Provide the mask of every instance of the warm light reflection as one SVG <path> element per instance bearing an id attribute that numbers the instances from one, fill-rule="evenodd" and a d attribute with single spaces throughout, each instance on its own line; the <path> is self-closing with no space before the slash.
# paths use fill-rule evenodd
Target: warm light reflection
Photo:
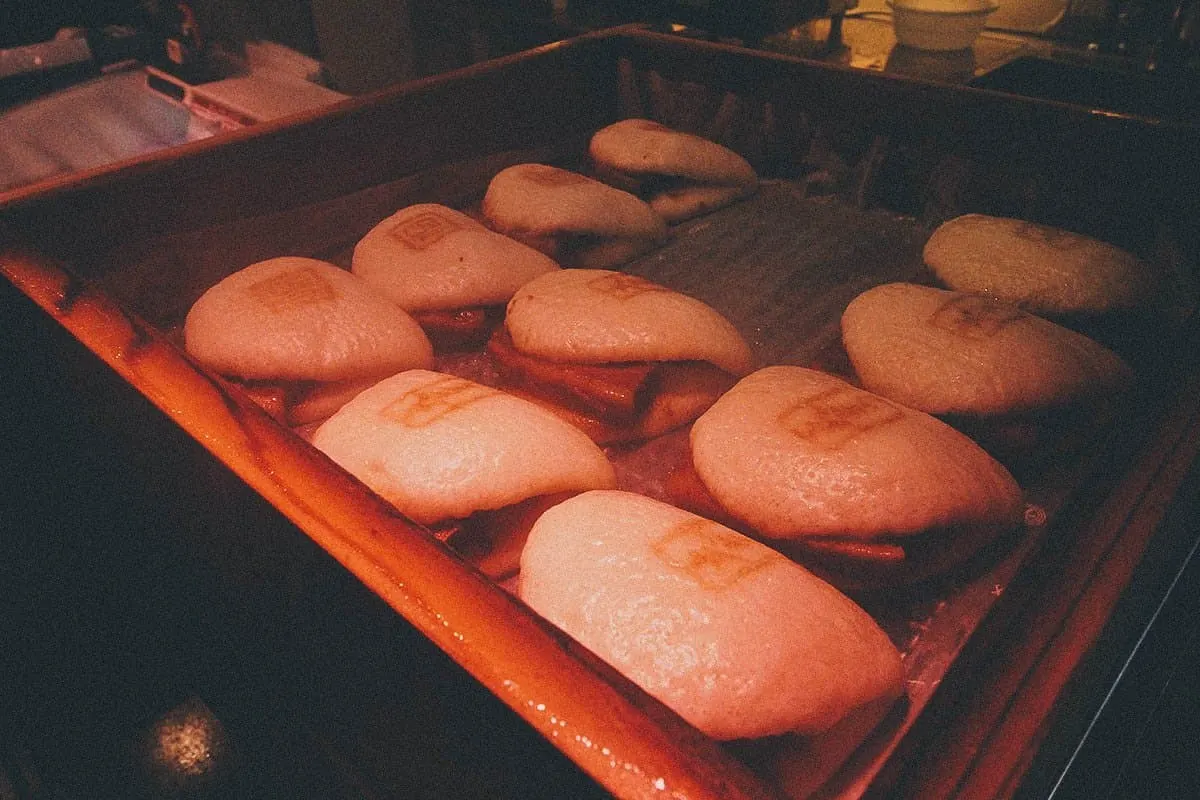
<path id="1" fill-rule="evenodd" d="M 156 723 L 153 734 L 154 744 L 153 758 L 157 765 L 181 776 L 198 777 L 211 771 L 215 766 L 223 746 L 223 734 L 219 722 L 205 711 L 189 709 L 181 713 L 177 710 L 167 715 Z"/>

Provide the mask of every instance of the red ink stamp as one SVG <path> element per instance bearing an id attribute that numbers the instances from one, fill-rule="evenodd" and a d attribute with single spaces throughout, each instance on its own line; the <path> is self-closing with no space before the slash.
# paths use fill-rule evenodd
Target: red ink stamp
<path id="1" fill-rule="evenodd" d="M 295 270 L 282 272 L 252 284 L 248 289 L 248 294 L 273 313 L 280 313 L 332 302 L 336 300 L 337 294 L 334 288 L 326 278 L 313 269 L 308 267 Z"/>
<path id="2" fill-rule="evenodd" d="M 969 339 L 984 339 L 992 336 L 1005 327 L 1023 316 L 1022 312 L 1014 306 L 983 295 L 960 295 L 949 300 L 936 310 L 930 319 L 930 324 L 937 328 L 951 332 Z"/>
<path id="3" fill-rule="evenodd" d="M 440 241 L 448 235 L 465 227 L 459 221 L 433 211 L 424 211 L 401 220 L 390 229 L 389 234 L 409 249 L 424 250 Z"/>
<path id="4" fill-rule="evenodd" d="M 798 402 L 780 414 L 779 423 L 793 435 L 822 449 L 833 450 L 840 448 L 858 435 L 891 423 L 901 418 L 901 411 L 886 400 L 849 386 L 831 388 Z"/>
<path id="5" fill-rule="evenodd" d="M 679 523 L 651 545 L 652 551 L 668 566 L 686 573 L 704 588 L 718 590 L 729 588 L 746 576 L 783 557 L 743 536 L 708 520 L 696 518 Z"/>
<path id="6" fill-rule="evenodd" d="M 386 405 L 380 412 L 382 417 L 410 428 L 422 428 L 439 421 L 451 414 L 484 398 L 500 394 L 497 390 L 456 377 L 447 375 L 439 378 L 426 385 L 413 389 Z"/>

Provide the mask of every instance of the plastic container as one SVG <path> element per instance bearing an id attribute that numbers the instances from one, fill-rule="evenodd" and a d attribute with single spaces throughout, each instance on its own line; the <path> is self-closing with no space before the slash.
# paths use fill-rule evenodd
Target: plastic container
<path id="1" fill-rule="evenodd" d="M 999 8 L 999 4 L 993 0 L 888 0 L 888 6 L 892 9 L 894 31 L 897 41 L 902 45 L 923 50 L 950 51 L 970 48 L 985 26 L 988 16 Z"/>

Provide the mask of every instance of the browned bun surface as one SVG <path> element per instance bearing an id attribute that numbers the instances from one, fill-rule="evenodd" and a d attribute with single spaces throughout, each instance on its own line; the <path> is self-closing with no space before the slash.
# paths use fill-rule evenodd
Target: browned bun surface
<path id="1" fill-rule="evenodd" d="M 1088 236 L 1022 220 L 969 213 L 946 222 L 936 229 L 924 247 L 924 260 L 948 289 L 990 295 L 1037 313 L 1070 314 L 1093 314 L 1145 306 L 1157 293 L 1157 278 L 1145 263 L 1127 251 Z"/>
<path id="2" fill-rule="evenodd" d="M 518 593 L 525 602 L 706 734 L 722 740 L 755 738 L 791 732 L 815 733 L 827 730 L 865 705 L 897 699 L 903 691 L 903 671 L 896 647 L 865 611 L 824 581 L 764 545 L 716 523 L 658 501 L 627 492 L 595 491 L 584 493 L 548 509 L 534 525 L 522 554 Z"/>
<path id="3" fill-rule="evenodd" d="M 590 141 L 589 154 L 598 174 L 616 185 L 626 188 L 642 197 L 669 222 L 675 222 L 716 209 L 754 191 L 758 180 L 753 167 L 739 154 L 717 143 L 699 136 L 671 129 L 654 121 L 636 118 L 619 121 L 596 132 Z"/>
<path id="4" fill-rule="evenodd" d="M 968 559 L 980 546 L 1019 525 L 1024 509 L 1020 488 L 1007 470 L 969 438 L 935 418 L 853 386 L 830 374 L 798 367 L 781 366 L 762 369 L 743 379 L 695 421 L 691 433 L 693 465 L 703 484 L 723 509 L 758 536 L 823 550 L 853 561 L 855 549 L 882 566 L 879 577 L 897 581 L 924 578 L 948 565 Z"/>
<path id="5" fill-rule="evenodd" d="M 492 388 L 447 374 L 413 369 L 387 379 L 356 396 L 316 430 L 311 443 L 414 521 L 427 524 L 463 519 L 479 511 L 500 509 L 536 496 L 614 486 L 614 470 L 601 450 L 581 432 L 538 406 Z"/>
<path id="6" fill-rule="evenodd" d="M 433 357 L 430 342 L 412 317 L 347 271 L 314 258 L 280 257 L 253 264 L 227 277 L 204 293 L 189 310 L 183 329 L 186 350 L 202 364 L 224 375 L 250 380 L 317 381 L 349 381 L 386 375 L 408 368 L 431 366 Z"/>
<path id="7" fill-rule="evenodd" d="M 673 129 L 651 120 L 632 118 L 619 121 L 597 131 L 589 142 L 589 155 L 596 161 L 631 174 L 661 174 L 690 178 L 716 185 L 748 185 L 757 182 L 755 171 L 747 161 L 734 151 L 708 139 Z"/>
<path id="8" fill-rule="evenodd" d="M 593 364 L 636 361 L 707 361 L 734 375 L 745 375 L 752 367 L 753 357 L 747 342 L 730 322 L 704 302 L 639 277 L 613 271 L 576 269 L 544 274 L 523 286 L 508 304 L 506 326 L 518 351 L 555 361 Z"/>
<path id="9" fill-rule="evenodd" d="M 546 253 L 564 266 L 603 267 L 624 263 L 662 243 L 667 237 L 666 223 L 650 206 L 636 196 L 579 173 L 547 165 L 530 163 L 511 166 L 497 173 L 490 182 L 482 203 L 483 217 L 492 229 Z"/>
<path id="10" fill-rule="evenodd" d="M 1000 415 L 1062 406 L 1120 389 L 1131 380 L 1131 370 L 1120 357 L 1098 343 L 1074 331 L 1020 310 L 1015 305 L 982 295 L 973 295 L 912 284 L 894 283 L 868 289 L 850 302 L 841 319 L 843 344 L 865 389 L 931 414 Z"/>
<path id="11" fill-rule="evenodd" d="M 379 223 L 358 242 L 353 253 L 352 272 L 408 312 L 442 311 L 503 305 L 520 286 L 542 273 L 558 269 L 559 265 L 545 254 L 489 229 L 466 214 L 443 205 L 428 203 L 403 208 Z"/>
<path id="12" fill-rule="evenodd" d="M 617 272 L 575 269 L 541 276 L 520 289 L 509 304 L 505 325 L 491 338 L 488 348 L 506 385 L 561 409 L 561 415 L 586 431 L 596 442 L 609 443 L 649 438 L 691 421 L 753 365 L 750 348 L 734 327 L 710 307 L 697 300 L 637 277 Z"/>

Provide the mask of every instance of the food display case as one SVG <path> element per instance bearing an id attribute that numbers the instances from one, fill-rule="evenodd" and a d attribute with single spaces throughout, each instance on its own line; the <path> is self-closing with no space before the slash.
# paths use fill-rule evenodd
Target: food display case
<path id="1" fill-rule="evenodd" d="M 75 530 L 115 573 L 155 552 L 188 577 L 190 600 L 150 581 L 226 655 L 185 659 L 171 668 L 202 671 L 213 688 L 253 671 L 248 696 L 209 702 L 227 728 L 269 729 L 264 709 L 286 709 L 289 748 L 319 779 L 379 796 L 497 796 L 739 797 L 994 796 L 1018 786 L 1069 684 L 1178 499 L 1200 445 L 1195 312 L 1200 130 L 1193 126 L 885 75 L 656 33 L 634 26 L 588 34 L 225 136 L 10 192 L 0 200 L 0 262 L 13 382 L 7 396 L 28 423 L 16 467 L 73 460 L 63 417 L 108 443 L 90 457 L 112 464 L 111 513 L 136 507 L 139 522 L 98 534 Z M 183 316 L 206 288 L 250 262 L 281 255 L 306 255 L 346 266 L 355 241 L 396 209 L 422 201 L 475 210 L 491 177 L 507 165 L 532 161 L 584 169 L 590 134 L 624 117 L 645 117 L 719 141 L 748 158 L 763 180 L 753 197 L 672 228 L 668 243 L 622 268 L 702 299 L 735 323 L 762 364 L 796 364 L 852 376 L 839 336 L 840 312 L 861 290 L 888 281 L 934 282 L 921 247 L 936 225 L 968 211 L 1018 217 L 1092 235 L 1133 251 L 1154 269 L 1164 287 L 1153 310 L 1074 322 L 1127 359 L 1137 375 L 1130 393 L 1081 412 L 1042 419 L 1037 438 L 997 454 L 1019 480 L 1026 499 L 1025 524 L 952 576 L 900 591 L 866 591 L 855 597 L 884 626 L 905 657 L 906 695 L 882 717 L 815 736 L 720 744 L 705 737 L 536 615 L 465 559 L 402 516 L 230 384 L 199 367 L 179 345 Z M 667 441 L 609 451 L 620 472 L 654 491 L 655 451 Z M 127 589 L 135 613 L 171 626 L 175 616 Z M 56 505 L 58 491 L 26 492 L 26 504 Z M 59 551 L 29 534 L 11 550 Z M 52 481 L 79 474 L 61 467 L 44 473 Z"/>

